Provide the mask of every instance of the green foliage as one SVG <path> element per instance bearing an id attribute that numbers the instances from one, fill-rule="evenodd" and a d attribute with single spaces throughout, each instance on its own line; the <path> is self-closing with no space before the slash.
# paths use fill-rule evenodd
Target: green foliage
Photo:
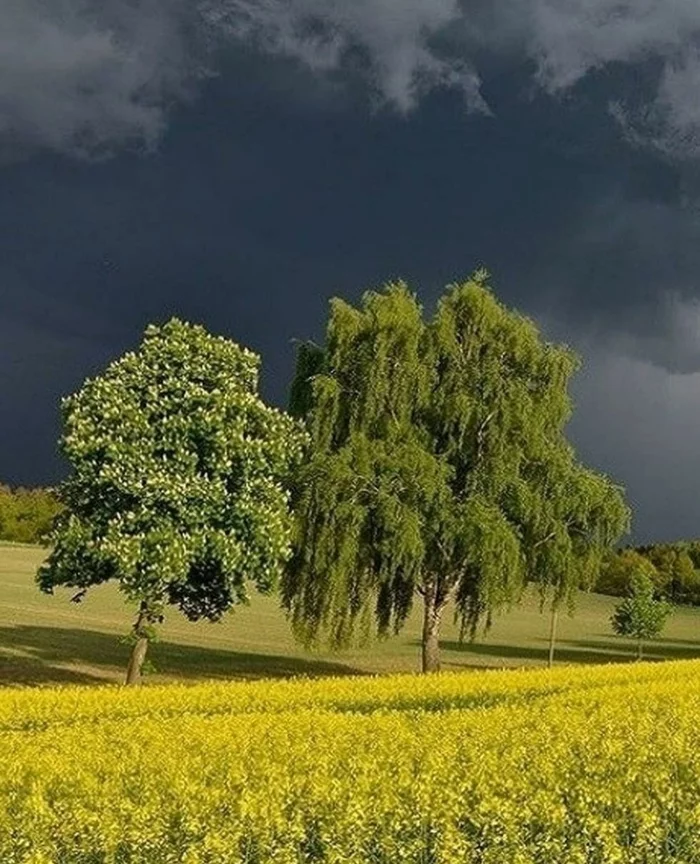
<path id="1" fill-rule="evenodd" d="M 308 377 L 308 353 L 301 349 L 293 394 L 304 394 L 307 422 L 314 446 L 310 461 L 302 467 L 296 481 L 295 510 L 299 516 L 294 558 L 283 582 L 283 602 L 293 613 L 294 628 L 305 641 L 312 641 L 318 626 L 328 625 L 332 643 L 347 643 L 357 622 L 367 636 L 371 619 L 373 596 L 381 593 L 378 609 L 381 632 L 393 622 L 397 630 L 411 609 L 413 580 L 418 580 L 426 541 L 422 529 L 424 516 L 437 522 L 444 502 L 446 468 L 424 445 L 425 433 L 413 420 L 417 408 L 426 407 L 432 384 L 429 367 L 421 362 L 425 330 L 416 301 L 403 285 L 390 286 L 384 294 L 367 294 L 362 312 L 337 299 L 332 302 L 324 362 L 315 361 L 315 377 Z M 301 399 L 292 407 L 299 411 Z"/>
<path id="2" fill-rule="evenodd" d="M 646 557 L 655 567 L 659 575 L 657 589 L 662 591 L 674 602 L 679 603 L 700 601 L 700 591 L 693 561 L 688 552 L 687 544 L 682 543 L 657 544 L 646 546 L 638 547 L 638 551 Z"/>
<path id="3" fill-rule="evenodd" d="M 653 638 L 661 632 L 672 607 L 666 601 L 656 599 L 654 581 L 647 571 L 641 570 L 632 575 L 629 588 L 629 595 L 617 606 L 611 619 L 613 630 L 617 635 L 635 638 L 640 642 Z"/>
<path id="4" fill-rule="evenodd" d="M 700 540 L 694 540 L 692 541 L 688 541 L 685 545 L 687 553 L 695 569 L 700 569 Z"/>
<path id="5" fill-rule="evenodd" d="M 0 488 L 0 539 L 7 541 L 25 543 L 42 543 L 51 530 L 54 519 L 62 508 L 53 490 L 38 488 L 32 489 L 21 487 L 13 489 L 3 484 Z"/>
<path id="6" fill-rule="evenodd" d="M 498 608 L 517 599 L 527 578 L 537 580 L 545 597 L 570 600 L 578 586 L 592 584 L 603 551 L 626 530 L 630 516 L 619 489 L 602 476 L 580 466 L 562 432 L 571 410 L 566 384 L 578 363 L 569 350 L 543 342 L 533 323 L 499 304 L 486 286 L 483 271 L 468 282 L 449 286 L 432 319 L 425 323 L 420 305 L 405 283 L 388 284 L 383 291 L 366 293 L 359 309 L 334 299 L 322 355 L 317 347 L 301 350 L 293 390 L 293 409 L 306 418 L 312 441 L 311 458 L 297 476 L 295 553 L 283 581 L 283 600 L 298 635 L 308 643 L 326 634 L 335 645 L 345 644 L 357 627 L 366 636 L 374 618 L 379 634 L 400 630 L 418 592 L 436 615 L 452 597 L 464 629 L 472 631 Z"/>
<path id="7" fill-rule="evenodd" d="M 304 439 L 299 423 L 264 404 L 257 395 L 259 359 L 255 354 L 223 338 L 210 336 L 204 329 L 174 319 L 162 326 L 148 326 L 141 347 L 112 363 L 101 376 L 87 381 L 80 391 L 62 402 L 64 429 L 60 447 L 74 469 L 58 493 L 66 508 L 55 527 L 53 551 L 36 577 L 42 590 L 51 594 L 55 586 L 72 586 L 82 594 L 92 585 L 115 579 L 126 597 L 141 604 L 138 636 L 144 636 L 168 603 L 178 606 L 188 618 L 217 620 L 233 604 L 247 601 L 247 579 L 265 593 L 274 587 L 290 550 L 291 522 L 285 485 L 291 468 L 301 455 Z"/>
<path id="8" fill-rule="evenodd" d="M 645 557 L 633 548 L 626 548 L 620 551 L 612 552 L 603 559 L 599 577 L 595 585 L 595 590 L 604 594 L 621 597 L 627 595 L 632 584 L 635 574 L 640 573 L 647 575 L 655 587 L 660 588 L 662 584 L 661 578 L 655 566 Z"/>
<path id="9" fill-rule="evenodd" d="M 598 592 L 615 596 L 625 596 L 629 587 L 631 574 L 638 569 L 644 569 L 652 576 L 657 592 L 663 593 L 675 604 L 700 605 L 700 543 L 695 542 L 684 542 L 651 544 L 624 549 L 612 554 L 602 566 L 595 587 Z"/>
<path id="10" fill-rule="evenodd" d="M 299 418 L 304 418 L 312 408 L 313 402 L 313 390 L 312 383 L 316 375 L 323 371 L 324 357 L 323 349 L 310 342 L 301 342 L 297 348 L 297 363 L 296 374 L 292 383 L 289 400 L 289 409 L 292 416 Z"/>

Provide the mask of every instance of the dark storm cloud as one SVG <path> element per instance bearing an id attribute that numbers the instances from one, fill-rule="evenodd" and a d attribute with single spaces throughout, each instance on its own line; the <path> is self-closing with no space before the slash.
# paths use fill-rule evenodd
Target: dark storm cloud
<path id="1" fill-rule="evenodd" d="M 253 39 L 264 51 L 291 55 L 319 73 L 329 73 L 345 64 L 348 48 L 357 44 L 369 53 L 374 82 L 380 95 L 406 111 L 412 107 L 420 94 L 436 86 L 461 87 L 474 107 L 479 105 L 476 77 L 464 59 L 443 59 L 426 44 L 431 34 L 462 18 L 455 0 L 416 2 L 322 0 L 296 3 L 171 0 L 55 0 L 5 0 L 0 6 L 0 134 L 4 151 L 12 155 L 27 147 L 39 147 L 80 156 L 100 154 L 115 147 L 136 144 L 152 147 L 162 136 L 170 106 L 195 92 L 198 81 L 212 72 L 223 53 Z"/>
<path id="2" fill-rule="evenodd" d="M 697 484 L 700 473 L 700 448 L 696 445 L 700 425 L 700 374 L 674 374 L 641 358 L 622 354 L 614 343 L 584 337 L 575 333 L 577 351 L 584 357 L 584 366 L 571 383 L 575 409 L 567 433 L 583 462 L 605 472 L 625 488 L 627 499 L 633 510 L 632 531 L 627 541 L 636 543 L 669 541 L 698 536 Z M 567 330 L 558 322 L 549 329 L 565 338 Z"/>
<path id="3" fill-rule="evenodd" d="M 484 51 L 530 60 L 533 82 L 551 94 L 566 92 L 595 71 L 617 64 L 657 63 L 658 71 L 643 98 L 628 100 L 624 91 L 609 93 L 609 107 L 631 139 L 644 141 L 675 155 L 694 156 L 700 152 L 700 108 L 696 95 L 700 87 L 700 5 L 694 0 L 508 0 L 497 4 L 449 0 L 144 0 L 5 0 L 0 6 L 0 136 L 4 153 L 15 154 L 27 146 L 85 155 L 135 143 L 152 147 L 162 136 L 170 106 L 195 92 L 198 80 L 216 70 L 222 55 L 243 43 L 254 43 L 264 52 L 290 57 L 322 76 L 362 72 L 376 99 L 405 112 L 411 110 L 425 93 L 446 87 L 462 92 L 467 109 L 488 113 L 489 107 L 482 93 L 479 64 Z"/>
<path id="4" fill-rule="evenodd" d="M 211 19 L 236 38 L 256 38 L 263 49 L 293 57 L 317 71 L 341 68 L 356 47 L 366 52 L 371 77 L 379 95 L 403 111 L 412 108 L 423 93 L 437 87 L 459 88 L 465 95 L 467 108 L 487 112 L 491 109 L 482 94 L 478 59 L 484 50 L 530 60 L 534 83 L 552 95 L 572 89 L 590 74 L 615 64 L 639 65 L 653 60 L 659 68 L 654 81 L 642 98 L 626 99 L 625 91 L 610 93 L 608 107 L 631 139 L 645 142 L 679 157 L 700 155 L 700 109 L 696 95 L 700 89 L 700 5 L 694 0 L 507 0 L 494 4 L 480 2 L 468 4 L 457 0 L 359 0 L 217 0 L 211 4 Z"/>
<path id="5" fill-rule="evenodd" d="M 21 147 L 42 148 L 79 155 L 98 154 L 110 148 L 135 142 L 153 147 L 165 128 L 167 104 L 172 100 L 186 98 L 194 81 L 204 73 L 194 36 L 198 23 L 188 0 L 67 0 L 4 0 L 0 5 L 0 134 L 16 155 Z"/>
<path id="6" fill-rule="evenodd" d="M 700 40 L 700 5 L 693 0 L 579 0 L 531 0 L 532 12 L 528 50 L 537 63 L 537 79 L 547 90 L 554 93 L 571 88 L 591 72 L 616 63 L 636 65 L 652 60 L 658 62 L 660 70 L 654 85 L 641 101 L 631 107 L 613 93 L 610 97 L 610 110 L 634 139 L 644 141 L 677 156 L 696 156 L 700 154 L 700 111 L 696 94 L 700 91 L 700 65 L 698 51 Z"/>
<path id="7" fill-rule="evenodd" d="M 352 64 L 354 50 L 365 54 L 370 82 L 377 96 L 402 111 L 411 110 L 424 93 L 436 88 L 457 88 L 464 94 L 468 107 L 480 111 L 488 110 L 479 92 L 479 80 L 465 46 L 461 52 L 446 53 L 431 43 L 433 39 L 456 28 L 464 28 L 467 20 L 458 0 L 367 0 L 296 0 L 290 3 L 277 0 L 217 0 L 208 7 L 207 14 L 221 31 L 236 40 L 255 40 L 262 50 L 291 57 L 320 72 L 330 72 Z"/>
<path id="8" fill-rule="evenodd" d="M 681 186 L 667 199 L 659 190 L 647 189 L 635 197 L 633 181 L 628 181 L 628 187 L 615 183 L 597 197 L 573 203 L 555 243 L 546 247 L 546 255 L 534 263 L 530 278 L 531 296 L 537 296 L 544 311 L 556 315 L 582 336 L 588 334 L 620 353 L 648 360 L 673 373 L 690 373 L 700 370 L 700 213 L 692 197 L 684 206 Z"/>

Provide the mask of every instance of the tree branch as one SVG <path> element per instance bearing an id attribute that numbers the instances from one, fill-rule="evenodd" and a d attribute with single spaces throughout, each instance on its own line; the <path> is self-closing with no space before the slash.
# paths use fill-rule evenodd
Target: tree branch
<path id="1" fill-rule="evenodd" d="M 556 536 L 556 532 L 551 532 L 550 534 L 534 543 L 532 548 L 535 548 L 547 542 L 552 539 Z"/>
<path id="2" fill-rule="evenodd" d="M 477 441 L 480 443 L 482 439 L 485 429 L 488 424 L 493 418 L 497 412 L 493 411 L 488 414 L 480 424 L 477 430 Z"/>

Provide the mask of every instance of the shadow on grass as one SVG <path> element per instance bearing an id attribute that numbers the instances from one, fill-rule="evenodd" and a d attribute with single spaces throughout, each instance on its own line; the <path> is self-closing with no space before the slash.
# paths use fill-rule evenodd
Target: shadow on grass
<path id="1" fill-rule="evenodd" d="M 0 628 L 0 684 L 31 684 L 92 683 L 119 680 L 127 664 L 130 648 L 121 642 L 118 635 L 89 630 L 22 625 Z M 149 659 L 154 663 L 156 675 L 182 679 L 256 679 L 266 677 L 312 676 L 361 674 L 359 670 L 346 665 L 316 658 L 257 654 L 185 645 L 163 641 L 149 648 Z M 81 666 L 90 667 L 86 672 Z"/>
<path id="2" fill-rule="evenodd" d="M 617 641 L 585 641 L 563 640 L 555 645 L 555 661 L 560 663 L 583 664 L 617 663 L 636 660 L 636 642 L 621 639 Z M 444 659 L 446 663 L 454 662 L 447 652 L 458 654 L 467 661 L 454 664 L 467 666 L 482 665 L 477 662 L 469 663 L 469 658 L 485 657 L 490 658 L 502 658 L 510 662 L 517 661 L 529 662 L 538 661 L 545 663 L 548 658 L 548 640 L 542 639 L 542 647 L 474 642 L 440 641 L 440 647 L 445 653 Z M 660 660 L 700 658 L 700 642 L 696 643 L 689 641 L 659 639 L 644 644 L 644 658 L 648 660 Z"/>
<path id="3" fill-rule="evenodd" d="M 695 642 L 691 640 L 663 639 L 649 641 L 644 643 L 644 658 L 651 660 L 672 660 L 695 659 L 700 658 L 700 642 Z M 618 642 L 612 641 L 594 643 L 596 647 L 610 655 L 624 653 L 636 659 L 637 646 L 635 640 L 622 640 Z M 585 648 L 593 647 L 590 642 L 568 640 L 563 644 Z M 624 649 L 620 646 L 624 645 Z"/>
<path id="4" fill-rule="evenodd" d="M 685 638 L 674 638 L 662 637 L 654 640 L 653 644 L 661 646 L 671 646 L 671 650 L 673 650 L 673 646 L 684 646 L 689 649 L 694 648 L 700 656 L 700 640 L 696 640 Z"/>
<path id="5" fill-rule="evenodd" d="M 35 657 L 8 655 L 3 653 L 0 646 L 0 687 L 9 685 L 34 686 L 74 684 L 104 684 L 108 679 L 79 670 L 50 665 Z"/>

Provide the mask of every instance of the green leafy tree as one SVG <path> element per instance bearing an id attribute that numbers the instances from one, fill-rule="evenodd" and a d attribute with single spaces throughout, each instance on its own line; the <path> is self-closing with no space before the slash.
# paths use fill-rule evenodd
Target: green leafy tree
<path id="1" fill-rule="evenodd" d="M 682 579 L 677 588 L 670 596 L 671 601 L 675 603 L 681 603 L 695 606 L 700 605 L 700 570 L 694 568 L 691 570 L 685 570 Z"/>
<path id="2" fill-rule="evenodd" d="M 595 584 L 595 591 L 612 596 L 621 597 L 627 596 L 635 575 L 639 573 L 647 575 L 658 590 L 662 585 L 662 580 L 654 564 L 646 557 L 633 548 L 626 548 L 609 554 L 602 563 L 598 577 Z"/>
<path id="3" fill-rule="evenodd" d="M 656 582 L 656 588 L 670 598 L 675 603 L 693 602 L 697 588 L 697 583 L 694 564 L 689 551 L 689 544 L 681 542 L 677 543 L 656 544 L 645 546 L 637 547 L 637 551 L 650 561 L 655 567 L 658 574 Z"/>
<path id="4" fill-rule="evenodd" d="M 425 672 L 439 669 L 439 630 L 444 609 L 451 600 L 464 634 L 473 633 L 482 620 L 488 627 L 493 611 L 518 599 L 527 578 L 537 581 L 543 593 L 566 598 L 597 566 L 602 550 L 626 530 L 629 514 L 618 488 L 578 464 L 561 431 L 571 411 L 566 386 L 577 362 L 568 350 L 542 342 L 533 323 L 499 305 L 485 284 L 488 275 L 480 271 L 468 282 L 449 287 L 432 319 L 425 323 L 420 305 L 404 283 L 389 284 L 382 292 L 367 292 L 359 309 L 333 299 L 324 347 L 305 345 L 301 351 L 289 407 L 306 421 L 312 441 L 310 457 L 297 477 L 294 501 L 296 516 L 295 552 L 283 580 L 283 601 L 298 636 L 307 644 L 326 636 L 334 646 L 346 644 L 357 629 L 366 638 L 375 624 L 380 635 L 401 630 L 417 594 L 423 601 L 422 665 Z"/>
<path id="5" fill-rule="evenodd" d="M 660 634 L 672 607 L 664 600 L 656 599 L 654 581 L 647 572 L 640 571 L 633 575 L 629 589 L 629 595 L 615 609 L 611 621 L 614 632 L 618 635 L 637 639 L 637 656 L 640 661 L 643 656 L 643 642 Z"/>
<path id="6" fill-rule="evenodd" d="M 60 512 L 61 506 L 51 489 L 17 487 L 14 491 L 8 486 L 0 486 L 0 539 L 24 543 L 42 543 L 51 530 L 55 516 Z"/>
<path id="7" fill-rule="evenodd" d="M 695 570 L 700 569 L 700 541 L 696 540 L 691 540 L 686 545 L 686 549 Z"/>
<path id="8" fill-rule="evenodd" d="M 11 487 L 7 485 L 0 485 L 0 537 L 4 540 L 17 542 L 17 532 L 18 512 L 17 499 Z"/>
<path id="9" fill-rule="evenodd" d="M 595 586 L 596 591 L 614 596 L 626 596 L 631 577 L 636 571 L 643 570 L 649 574 L 653 580 L 657 593 L 663 593 L 673 604 L 700 604 L 700 571 L 698 567 L 700 560 L 700 545 L 695 541 L 688 542 L 681 541 L 672 543 L 649 544 L 635 547 L 629 547 L 612 554 L 603 562 Z"/>
<path id="10" fill-rule="evenodd" d="M 257 394 L 259 358 L 227 339 L 209 335 L 204 328 L 173 319 L 163 326 L 149 326 L 139 350 L 114 361 L 102 375 L 86 382 L 79 392 L 63 401 L 64 430 L 60 448 L 72 465 L 72 474 L 58 490 L 65 509 L 55 528 L 52 553 L 37 575 L 40 589 L 51 594 L 57 585 L 78 588 L 77 600 L 93 585 L 115 579 L 128 599 L 140 608 L 132 632 L 133 646 L 126 683 L 138 683 L 149 643 L 168 603 L 178 607 L 190 619 L 218 620 L 232 605 L 248 601 L 248 580 L 262 592 L 272 591 L 290 551 L 291 521 L 285 484 L 292 466 L 301 456 L 305 436 L 298 422 L 263 403 Z"/>

